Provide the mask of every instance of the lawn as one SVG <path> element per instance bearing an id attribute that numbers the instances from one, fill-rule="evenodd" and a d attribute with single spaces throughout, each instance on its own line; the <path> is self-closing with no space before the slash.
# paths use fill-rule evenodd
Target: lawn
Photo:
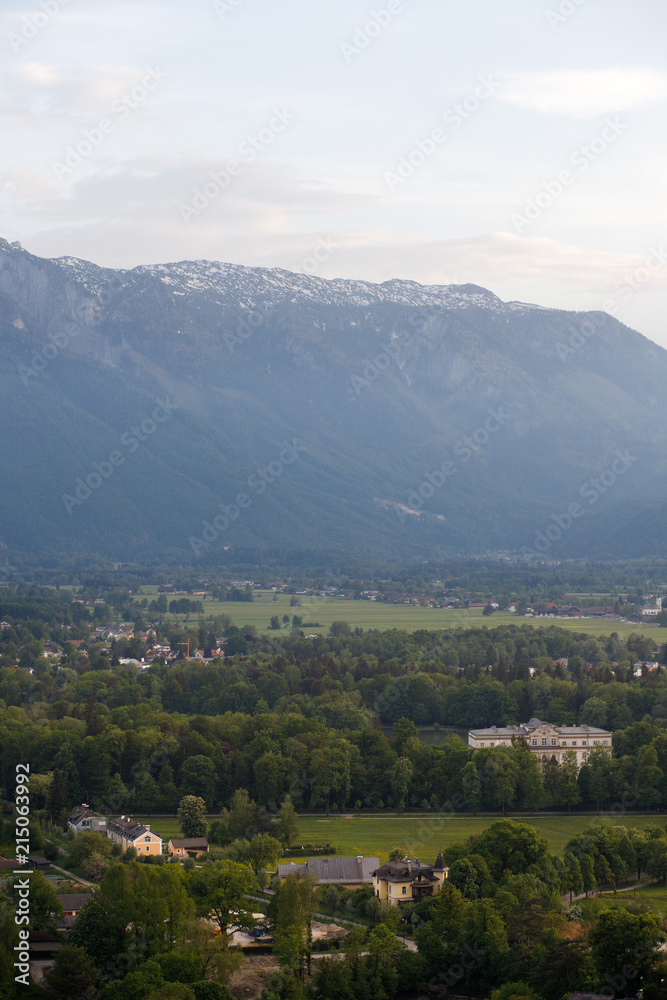
<path id="1" fill-rule="evenodd" d="M 160 818 L 152 817 L 139 817 L 132 817 L 139 823 L 147 825 L 161 837 L 165 843 L 165 847 L 170 838 L 180 838 L 183 836 L 178 819 L 175 817 Z M 210 821 L 214 817 L 208 817 Z"/>
<path id="2" fill-rule="evenodd" d="M 275 602 L 271 591 L 258 592 L 253 603 L 235 602 L 221 602 L 208 598 L 203 600 L 205 617 L 227 614 L 238 627 L 252 623 L 262 635 L 280 635 L 269 628 L 271 616 L 289 615 L 290 621 L 295 614 L 303 618 L 305 633 L 327 632 L 332 621 L 345 620 L 353 627 L 382 630 L 394 628 L 412 631 L 419 629 L 435 630 L 478 627 L 493 628 L 511 623 L 543 627 L 553 625 L 569 630 L 596 636 L 601 635 L 608 636 L 615 631 L 621 639 L 634 632 L 664 641 L 667 633 L 658 626 L 598 619 L 565 619 L 520 617 L 504 612 L 497 612 L 488 617 L 483 616 L 481 609 L 437 609 L 336 598 L 309 598 L 304 595 L 298 596 L 301 607 L 290 607 L 290 595 L 280 594 Z M 140 594 L 151 600 L 157 596 L 156 588 L 143 587 Z M 319 627 L 309 627 L 307 623 L 318 623 Z M 173 616 L 182 621 L 185 616 Z"/>
<path id="3" fill-rule="evenodd" d="M 361 816 L 352 818 L 340 817 L 302 817 L 299 821 L 298 843 L 335 845 L 342 856 L 376 856 L 384 863 L 393 847 L 403 847 L 410 853 L 429 863 L 434 862 L 438 852 L 452 843 L 480 833 L 499 817 L 477 817 L 434 813 L 422 816 Z M 571 838 L 595 822 L 596 816 L 543 816 L 517 818 L 535 827 L 548 839 L 554 851 L 560 854 Z M 137 817 L 140 822 L 149 822 L 152 828 L 164 839 L 181 835 L 177 819 L 173 817 L 144 819 Z M 614 823 L 642 828 L 651 823 L 664 824 L 666 818 L 647 815 L 632 815 L 621 819 L 614 817 Z"/>
<path id="4" fill-rule="evenodd" d="M 627 895 L 660 900 L 665 904 L 667 904 L 667 886 L 664 884 L 652 885 L 647 885 L 634 890 Z"/>
<path id="5" fill-rule="evenodd" d="M 308 843 L 333 843 L 342 855 L 364 855 L 378 856 L 381 862 L 386 860 L 391 849 L 398 846 L 404 847 L 412 854 L 429 863 L 435 860 L 438 852 L 452 843 L 480 833 L 499 817 L 482 817 L 449 815 L 445 812 L 418 817 L 361 817 L 346 819 L 341 817 L 323 818 L 306 817 L 299 820 L 299 840 Z M 570 839 L 596 821 L 596 816 L 537 816 L 517 818 L 539 830 L 549 841 L 554 851 L 560 854 Z M 640 816 L 626 817 L 622 824 L 643 828 L 647 823 L 656 823 L 656 817 Z"/>
<path id="6" fill-rule="evenodd" d="M 649 904 L 653 912 L 663 917 L 667 914 L 667 888 L 664 883 L 659 885 L 649 885 L 628 891 L 619 892 L 615 897 L 613 893 L 605 892 L 602 897 L 609 900 L 615 900 L 621 903 L 633 901 L 638 901 Z"/>

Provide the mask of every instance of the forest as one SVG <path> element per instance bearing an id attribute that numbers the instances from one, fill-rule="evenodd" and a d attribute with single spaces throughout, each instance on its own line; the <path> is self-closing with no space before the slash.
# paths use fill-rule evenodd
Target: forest
<path id="1" fill-rule="evenodd" d="M 95 625 L 123 595 L 90 607 L 54 590 L 3 594 L 1 602 L 0 673 L 0 781 L 8 795 L 16 760 L 29 760 L 33 774 L 52 774 L 48 805 L 54 817 L 83 799 L 106 811 L 173 812 L 182 794 L 200 794 L 210 811 L 219 810 L 240 786 L 266 808 L 289 792 L 298 809 L 438 808 L 455 799 L 466 809 L 602 808 L 635 788 L 638 807 L 667 807 L 667 649 L 642 636 L 592 638 L 547 625 L 510 624 L 499 628 L 417 632 L 337 630 L 339 634 L 306 639 L 296 633 L 269 640 L 224 620 L 157 624 L 156 635 L 176 651 L 189 639 L 205 648 L 223 640 L 226 656 L 205 663 L 156 659 L 146 670 L 120 660 L 141 655 L 147 644 L 144 621 L 136 620 L 133 636 L 108 643 L 96 634 Z M 613 756 L 594 751 L 574 779 L 566 764 L 537 769 L 519 745 L 502 752 L 469 749 L 460 736 L 469 728 L 521 723 L 534 716 L 556 724 L 586 724 L 613 730 Z M 427 745 L 418 738 L 418 726 L 441 726 L 446 732 L 440 745 Z"/>

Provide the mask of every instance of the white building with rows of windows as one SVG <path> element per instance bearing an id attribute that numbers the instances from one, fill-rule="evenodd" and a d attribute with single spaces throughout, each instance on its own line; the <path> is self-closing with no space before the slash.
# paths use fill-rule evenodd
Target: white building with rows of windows
<path id="1" fill-rule="evenodd" d="M 478 749 L 492 747 L 511 746 L 513 741 L 522 738 L 527 744 L 530 750 L 543 762 L 553 758 L 561 764 L 567 751 L 574 751 L 579 766 L 586 761 L 591 750 L 596 746 L 607 748 L 611 753 L 612 733 L 603 729 L 587 726 L 558 726 L 533 718 L 529 722 L 518 726 L 496 727 L 480 730 L 471 730 L 468 734 L 468 744 L 471 748 Z"/>

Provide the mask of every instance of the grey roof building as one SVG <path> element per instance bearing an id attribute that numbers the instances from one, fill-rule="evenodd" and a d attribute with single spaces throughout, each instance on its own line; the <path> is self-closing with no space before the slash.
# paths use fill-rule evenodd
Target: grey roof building
<path id="1" fill-rule="evenodd" d="M 494 726 L 487 729 L 470 730 L 468 734 L 468 745 L 475 749 L 511 746 L 513 741 L 520 738 L 524 739 L 531 751 L 543 761 L 553 758 L 560 763 L 565 757 L 565 752 L 573 751 L 579 766 L 586 761 L 591 750 L 597 746 L 605 748 L 610 752 L 612 744 L 612 732 L 603 729 L 587 726 L 557 726 L 533 717 L 529 722 L 515 726 L 500 727 Z"/>
<path id="2" fill-rule="evenodd" d="M 316 878 L 319 884 L 336 884 L 352 886 L 358 886 L 372 882 L 373 871 L 379 867 L 379 858 L 366 858 L 362 856 L 352 857 L 310 858 L 300 865 L 292 862 L 278 866 L 278 876 L 283 880 L 291 875 L 312 876 Z"/>
<path id="3" fill-rule="evenodd" d="M 62 905 L 66 915 L 78 915 L 83 905 L 92 895 L 92 889 L 82 893 L 74 893 L 58 894 L 58 898 Z"/>
<path id="4" fill-rule="evenodd" d="M 120 818 L 109 822 L 107 829 L 107 836 L 115 842 L 121 844 L 123 851 L 132 846 L 136 848 L 138 854 L 148 853 L 153 855 L 162 854 L 162 839 L 152 830 L 148 824 L 141 824 L 127 816 L 121 816 Z"/>
<path id="5" fill-rule="evenodd" d="M 84 803 L 73 812 L 68 818 L 68 825 L 77 831 L 77 833 L 87 831 L 106 833 L 107 827 L 107 822 L 106 818 L 95 813 L 88 805 Z"/>
<path id="6" fill-rule="evenodd" d="M 63 915 L 59 923 L 59 927 L 65 930 L 69 930 L 73 925 L 79 915 L 84 904 L 93 894 L 92 889 L 86 892 L 80 893 L 58 894 L 58 898 L 63 908 Z"/>

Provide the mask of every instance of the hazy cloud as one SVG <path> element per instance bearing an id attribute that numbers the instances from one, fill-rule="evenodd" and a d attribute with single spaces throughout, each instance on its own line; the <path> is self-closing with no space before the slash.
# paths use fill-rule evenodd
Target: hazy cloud
<path id="1" fill-rule="evenodd" d="M 663 100 L 667 95 L 667 74 L 656 70 L 629 67 L 592 70 L 579 70 L 569 69 L 541 72 L 520 73 L 510 77 L 498 91 L 498 98 L 519 108 L 537 111 L 546 115 L 558 115 L 576 118 L 591 118 L 607 113 L 628 110 L 650 102 Z"/>

